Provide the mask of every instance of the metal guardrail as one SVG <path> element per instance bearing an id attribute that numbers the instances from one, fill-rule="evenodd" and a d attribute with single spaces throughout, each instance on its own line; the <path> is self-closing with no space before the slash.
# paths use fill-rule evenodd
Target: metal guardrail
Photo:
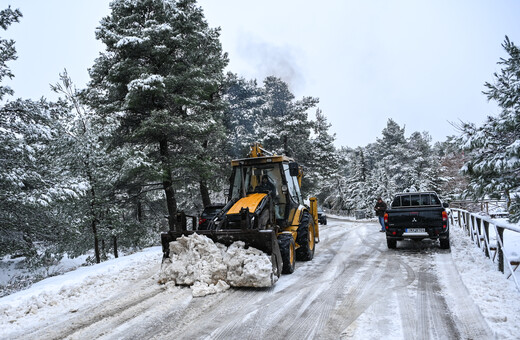
<path id="1" fill-rule="evenodd" d="M 520 284 L 514 272 L 518 265 L 518 261 L 511 261 L 504 250 L 504 230 L 508 230 L 513 232 L 520 233 L 520 227 L 503 222 L 493 220 L 488 217 L 469 212 L 461 209 L 451 208 L 450 221 L 452 225 L 456 224 L 460 226 L 478 247 L 482 249 L 486 256 L 492 260 L 492 262 L 498 261 L 498 270 L 505 274 L 505 269 L 508 269 L 508 279 L 512 277 L 518 290 L 520 291 Z M 496 238 L 496 244 L 490 243 L 490 227 Z"/>

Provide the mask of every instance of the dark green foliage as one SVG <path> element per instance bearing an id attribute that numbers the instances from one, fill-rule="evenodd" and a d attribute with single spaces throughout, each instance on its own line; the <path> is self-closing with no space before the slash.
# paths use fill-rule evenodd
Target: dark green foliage
<path id="1" fill-rule="evenodd" d="M 76 195 L 75 185 L 67 180 L 64 175 L 49 156 L 52 152 L 53 143 L 59 135 L 59 129 L 58 118 L 65 109 L 62 105 L 49 103 L 43 100 L 38 102 L 26 100 L 17 100 L 0 107 L 0 166 L 2 170 L 0 174 L 0 232 L 1 236 L 0 255 L 15 252 L 19 252 L 29 256 L 37 253 L 33 242 L 40 241 L 56 241 L 57 222 L 55 218 L 55 211 L 51 208 L 56 200 L 69 198 Z"/>
<path id="2" fill-rule="evenodd" d="M 112 15 L 102 20 L 96 36 L 106 45 L 107 52 L 100 56 L 91 70 L 91 81 L 85 99 L 99 114 L 118 116 L 120 124 L 113 136 L 114 145 L 139 145 L 154 164 L 155 174 L 150 173 L 154 180 L 162 183 L 169 215 L 170 228 L 175 228 L 173 218 L 177 211 L 176 190 L 185 190 L 182 185 L 200 182 L 202 188 L 211 176 L 212 171 L 217 168 L 216 159 L 213 155 L 213 146 L 221 143 L 223 136 L 221 125 L 221 113 L 223 106 L 219 93 L 223 80 L 223 70 L 227 63 L 227 56 L 222 53 L 219 37 L 219 30 L 209 28 L 204 18 L 202 10 L 193 0 L 142 0 L 133 2 L 115 1 L 111 4 Z"/>
<path id="3" fill-rule="evenodd" d="M 501 59 L 498 63 L 502 68 L 500 72 L 494 74 L 495 80 L 493 84 L 489 83 L 484 84 L 488 89 L 485 93 L 489 100 L 495 100 L 502 111 L 496 116 L 489 116 L 484 124 L 478 127 L 470 123 L 462 123 L 460 127 L 462 133 L 461 140 L 466 151 L 467 161 L 463 169 L 465 174 L 469 176 L 470 181 L 466 195 L 478 198 L 489 196 L 495 198 L 503 198 L 514 204 L 508 204 L 512 223 L 520 220 L 517 199 L 520 194 L 520 49 L 506 37 L 503 46 L 508 55 L 508 59 Z"/>
<path id="4" fill-rule="evenodd" d="M 378 196 L 388 203 L 396 192 L 432 190 L 444 195 L 439 185 L 442 176 L 441 171 L 440 157 L 431 144 L 431 139 L 426 131 L 422 133 L 414 132 L 407 139 L 404 127 L 400 127 L 395 121 L 389 119 L 387 125 L 382 132 L 382 137 L 375 143 L 353 149 L 346 148 L 341 151 L 344 162 L 342 171 L 342 178 L 335 180 L 335 186 L 331 185 L 325 203 L 334 209 L 342 210 L 346 213 L 353 215 L 355 211 L 363 211 L 367 217 L 373 215 L 373 208 Z"/>
<path id="5" fill-rule="evenodd" d="M 15 42 L 12 40 L 0 39 L 0 82 L 6 77 L 13 78 L 14 76 L 8 67 L 6 63 L 9 61 L 17 59 L 16 50 L 14 46 Z M 22 18 L 22 14 L 18 9 L 12 10 L 10 6 L 6 9 L 0 11 L 0 26 L 3 30 L 7 30 L 10 25 L 15 22 L 19 22 L 19 18 Z M 8 94 L 12 95 L 13 93 L 12 89 L 7 86 L 0 86 L 0 100 L 2 100 L 5 95 Z"/>

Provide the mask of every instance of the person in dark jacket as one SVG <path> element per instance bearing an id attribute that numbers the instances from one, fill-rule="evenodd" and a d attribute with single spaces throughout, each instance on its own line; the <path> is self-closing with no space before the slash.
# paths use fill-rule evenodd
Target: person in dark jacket
<path id="1" fill-rule="evenodd" d="M 271 193 L 272 195 L 276 194 L 274 185 L 272 184 L 267 175 L 263 175 L 261 181 L 261 183 L 256 187 L 256 191 L 258 192 L 262 192 L 266 191 Z"/>
<path id="2" fill-rule="evenodd" d="M 387 204 L 383 201 L 381 197 L 379 197 L 375 206 L 376 216 L 378 217 L 381 228 L 380 232 L 384 232 L 385 230 L 384 219 L 384 215 L 387 209 Z"/>

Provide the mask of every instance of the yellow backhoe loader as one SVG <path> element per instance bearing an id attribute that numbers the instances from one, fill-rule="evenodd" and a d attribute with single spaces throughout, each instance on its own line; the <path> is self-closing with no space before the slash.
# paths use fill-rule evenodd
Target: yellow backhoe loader
<path id="1" fill-rule="evenodd" d="M 248 158 L 233 160 L 228 201 L 219 214 L 212 219 L 204 230 L 186 230 L 186 223 L 182 223 L 182 231 L 169 231 L 161 234 L 164 258 L 169 258 L 169 243 L 181 236 L 196 233 L 228 246 L 235 241 L 243 241 L 247 247 L 254 247 L 270 255 L 273 266 L 273 274 L 279 277 L 281 273 L 288 274 L 294 272 L 296 259 L 304 261 L 312 260 L 316 245 L 319 241 L 317 198 L 309 198 L 309 206 L 305 205 L 300 189 L 303 172 L 301 167 L 291 158 L 281 155 L 275 155 L 267 152 L 258 143 L 251 147 Z"/>

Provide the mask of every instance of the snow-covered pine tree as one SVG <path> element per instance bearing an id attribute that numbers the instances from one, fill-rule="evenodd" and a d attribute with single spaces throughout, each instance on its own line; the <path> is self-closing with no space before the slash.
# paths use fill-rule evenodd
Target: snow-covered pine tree
<path id="1" fill-rule="evenodd" d="M 344 180 L 345 185 L 343 189 L 343 193 L 345 197 L 344 208 L 346 210 L 351 214 L 355 211 L 364 209 L 366 194 L 369 185 L 368 181 L 369 171 L 367 167 L 365 155 L 365 148 L 359 147 L 354 150 L 350 149 L 347 155 L 347 161 L 345 162 L 348 167 L 348 173 Z"/>
<path id="2" fill-rule="evenodd" d="M 468 160 L 463 168 L 463 172 L 469 176 L 470 180 L 467 194 L 478 198 L 486 196 L 502 198 L 509 200 L 510 222 L 520 222 L 520 49 L 506 36 L 503 47 L 508 54 L 508 58 L 502 58 L 498 63 L 502 68 L 500 72 L 494 74 L 495 83 L 484 83 L 488 90 L 484 92 L 488 99 L 496 101 L 501 110 L 498 116 L 489 116 L 484 124 L 478 127 L 470 123 L 463 123 L 461 127 L 462 133 L 461 137 L 464 144 Z"/>
<path id="3" fill-rule="evenodd" d="M 81 190 L 81 183 L 77 183 L 56 165 L 51 150 L 60 132 L 59 119 L 65 109 L 63 105 L 50 103 L 42 99 L 37 102 L 19 99 L 8 103 L 0 109 L 0 165 L 2 169 L 0 173 L 0 231 L 1 237 L 0 254 L 20 252 L 28 256 L 38 255 L 34 244 L 39 241 L 43 241 L 50 247 L 59 243 L 61 230 L 58 210 L 54 209 L 56 201 L 65 200 L 76 197 Z"/>
<path id="4" fill-rule="evenodd" d="M 325 180 L 324 183 L 320 183 L 320 191 L 317 195 L 320 204 L 335 211 L 344 211 L 350 209 L 350 203 L 348 195 L 346 191 L 347 185 L 347 180 L 349 177 L 351 169 L 350 166 L 350 156 L 352 153 L 352 149 L 344 147 L 342 147 L 336 150 L 337 158 L 338 161 L 337 174 L 334 176 Z"/>
<path id="5" fill-rule="evenodd" d="M 445 142 L 437 142 L 434 147 L 434 152 L 438 158 L 440 163 L 439 174 L 436 181 L 436 186 L 439 187 L 439 193 L 442 193 L 445 199 L 452 200 L 462 199 L 463 192 L 468 187 L 468 178 L 461 173 L 460 170 L 463 166 L 465 162 L 465 156 L 463 151 L 456 138 L 450 135 Z"/>
<path id="6" fill-rule="evenodd" d="M 311 187 L 312 191 L 316 192 L 320 192 L 322 187 L 326 186 L 338 176 L 339 168 L 339 162 L 337 153 L 334 144 L 335 138 L 335 134 L 330 134 L 329 130 L 332 125 L 327 122 L 327 118 L 319 107 L 316 111 L 316 119 L 314 123 L 314 132 L 311 138 L 309 153 L 311 156 L 307 164 L 310 171 L 310 177 L 314 183 L 314 188 Z"/>
<path id="7" fill-rule="evenodd" d="M 126 192 L 118 190 L 125 174 L 122 170 L 130 163 L 134 169 L 137 163 L 145 163 L 133 154 L 130 148 L 121 148 L 114 150 L 109 143 L 109 138 L 118 125 L 117 119 L 110 116 L 100 117 L 81 103 L 79 94 L 65 70 L 60 76 L 60 82 L 52 86 L 53 90 L 61 96 L 68 109 L 60 118 L 61 134 L 53 145 L 52 152 L 55 162 L 67 176 L 74 178 L 76 183 L 81 184 L 81 194 L 70 202 L 62 202 L 61 207 L 69 222 L 67 233 L 62 242 L 69 254 L 81 254 L 93 248 L 95 256 L 94 262 L 100 263 L 109 249 L 113 250 L 115 257 L 118 257 L 118 238 L 128 233 L 127 225 L 132 225 L 121 218 L 124 214 L 124 209 L 129 207 L 123 203 Z M 146 234 L 145 230 L 141 230 L 141 234 Z"/>
<path id="8" fill-rule="evenodd" d="M 227 63 L 227 56 L 222 52 L 218 29 L 209 28 L 201 9 L 194 0 L 138 0 L 132 1 L 116 0 L 111 3 L 112 14 L 102 20 L 95 36 L 106 45 L 106 52 L 99 57 L 90 71 L 91 79 L 88 91 L 88 103 L 100 114 L 117 116 L 120 120 L 120 127 L 114 135 L 114 140 L 122 144 L 133 144 L 148 151 L 148 157 L 154 160 L 157 180 L 161 181 L 166 198 L 170 229 L 176 229 L 174 218 L 177 212 L 176 189 L 194 180 L 191 174 L 198 174 L 203 167 L 209 167 L 204 156 L 201 161 L 197 156 L 203 154 L 207 135 L 219 122 L 213 114 L 223 108 L 218 93 L 223 80 L 223 70 Z"/>
<path id="9" fill-rule="evenodd" d="M 0 256 L 8 254 L 24 255 L 28 260 L 33 261 L 38 257 L 37 242 L 43 241 L 50 247 L 57 245 L 59 230 L 56 223 L 55 212 L 49 208 L 56 199 L 75 195 L 66 182 L 60 180 L 59 174 L 48 155 L 49 146 L 57 134 L 56 115 L 63 109 L 62 105 L 49 103 L 43 99 L 37 102 L 19 99 L 7 103 L 0 108 Z M 0 39 L 0 81 L 14 76 L 6 63 L 17 58 L 13 40 Z M 22 16 L 21 11 L 8 8 L 0 12 L 0 27 L 5 30 Z M 0 99 L 13 94 L 12 88 L 0 84 Z"/>
<path id="10" fill-rule="evenodd" d="M 9 68 L 6 63 L 9 61 L 17 59 L 16 50 L 14 46 L 15 42 L 11 39 L 7 40 L 5 39 L 0 39 L 0 82 L 6 77 L 11 78 L 15 77 Z M 19 18 L 22 17 L 22 13 L 17 9 L 13 11 L 9 5 L 8 8 L 0 11 L 0 26 L 4 31 L 14 22 L 19 22 Z M 0 99 L 1 101 L 6 94 L 12 95 L 13 93 L 12 89 L 8 86 L 2 85 L 0 88 Z"/>
<path id="11" fill-rule="evenodd" d="M 249 152 L 249 147 L 254 143 L 259 141 L 256 132 L 258 124 L 262 123 L 260 118 L 262 108 L 265 102 L 264 89 L 258 86 L 256 80 L 247 80 L 232 73 L 228 73 L 226 78 L 223 97 L 227 105 L 224 118 L 227 134 L 227 154 L 231 159 L 242 158 Z"/>
<path id="12" fill-rule="evenodd" d="M 401 128 L 394 120 L 388 118 L 387 125 L 382 131 L 382 138 L 378 138 L 375 148 L 375 156 L 379 167 L 383 167 L 388 180 L 395 184 L 395 189 L 398 191 L 403 191 L 409 188 L 409 178 L 406 173 L 406 169 L 409 165 L 409 159 L 407 151 L 407 141 L 405 137 L 405 127 Z"/>
<path id="13" fill-rule="evenodd" d="M 294 158 L 304 165 L 309 155 L 311 129 L 313 124 L 308 119 L 307 111 L 317 105 L 319 99 L 310 97 L 305 97 L 300 100 L 295 100 L 294 96 L 285 82 L 279 78 L 272 76 L 268 76 L 264 81 L 265 103 L 258 124 L 258 130 L 257 134 L 266 148 L 280 154 L 284 154 Z"/>
<path id="14" fill-rule="evenodd" d="M 409 183 L 407 186 L 410 191 L 434 191 L 438 192 L 440 188 L 437 185 L 437 181 L 439 173 L 440 163 L 438 158 L 433 152 L 431 144 L 431 136 L 426 132 L 421 133 L 417 132 L 413 132 L 407 140 L 407 151 L 406 155 L 408 159 L 408 165 L 405 169 Z"/>

